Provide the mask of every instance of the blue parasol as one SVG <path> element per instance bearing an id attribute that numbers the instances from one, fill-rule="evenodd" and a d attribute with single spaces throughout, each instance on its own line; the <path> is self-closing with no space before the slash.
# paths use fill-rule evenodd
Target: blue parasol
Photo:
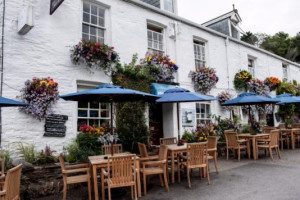
<path id="1" fill-rule="evenodd" d="M 0 107 L 7 107 L 22 106 L 26 106 L 29 105 L 23 102 L 18 101 L 10 99 L 4 97 L 0 97 Z"/>

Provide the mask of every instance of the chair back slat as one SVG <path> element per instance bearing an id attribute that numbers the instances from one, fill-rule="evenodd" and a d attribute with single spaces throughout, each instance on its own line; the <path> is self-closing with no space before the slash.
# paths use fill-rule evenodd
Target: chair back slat
<path id="1" fill-rule="evenodd" d="M 226 134 L 225 135 L 227 146 L 230 147 L 236 147 L 238 145 L 237 140 L 237 133 L 233 131 L 228 131 L 224 133 Z"/>
<path id="2" fill-rule="evenodd" d="M 7 174 L 3 188 L 6 192 L 5 198 L 3 199 L 8 200 L 20 199 L 20 185 L 22 168 L 22 164 L 19 164 L 19 165 L 7 171 Z"/>
<path id="3" fill-rule="evenodd" d="M 278 145 L 279 139 L 280 130 L 272 130 L 270 133 L 270 146 L 274 146 Z"/>
<path id="4" fill-rule="evenodd" d="M 263 129 L 263 133 L 268 134 L 273 130 L 276 130 L 276 128 L 271 126 L 265 126 L 261 129 Z"/>
<path id="5" fill-rule="evenodd" d="M 112 170 L 108 170 L 108 176 L 111 182 L 111 184 L 116 185 L 125 185 L 134 181 L 133 178 L 133 167 L 134 169 L 136 168 L 135 163 L 136 155 L 134 154 L 129 154 L 131 155 L 121 156 L 114 156 L 109 158 L 108 166 L 109 167 L 107 168 Z"/>
<path id="6" fill-rule="evenodd" d="M 168 158 L 168 146 L 164 145 L 160 145 L 159 152 L 158 157 L 159 155 L 159 160 L 162 161 L 163 160 L 167 160 Z"/>
<path id="7" fill-rule="evenodd" d="M 111 153 L 111 145 L 103 145 L 102 148 L 102 153 L 105 155 L 110 155 Z M 122 151 L 122 144 L 115 144 L 113 145 L 114 151 L 114 153 L 121 153 Z"/>
<path id="8" fill-rule="evenodd" d="M 208 149 L 217 149 L 217 140 L 218 138 L 217 137 L 209 136 L 207 137 Z M 209 156 L 210 154 L 211 156 L 215 153 L 213 152 L 209 152 Z"/>
<path id="9" fill-rule="evenodd" d="M 142 157 L 148 157 L 148 152 L 145 144 L 141 143 L 138 143 L 138 146 L 141 158 Z"/>
<path id="10" fill-rule="evenodd" d="M 177 144 L 177 138 L 175 137 L 171 137 L 169 138 L 160 138 L 160 144 L 167 145 Z"/>
<path id="11" fill-rule="evenodd" d="M 193 167 L 193 166 L 195 167 L 206 163 L 205 156 L 205 152 L 207 152 L 207 142 L 202 142 L 204 143 L 198 143 L 188 144 L 187 147 L 187 165 Z"/>

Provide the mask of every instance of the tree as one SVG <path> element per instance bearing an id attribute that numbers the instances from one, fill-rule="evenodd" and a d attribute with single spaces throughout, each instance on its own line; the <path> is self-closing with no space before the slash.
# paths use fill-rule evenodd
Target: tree
<path id="1" fill-rule="evenodd" d="M 245 42 L 253 45 L 257 45 L 258 39 L 256 35 L 249 31 L 247 31 L 241 38 L 241 40 Z"/>

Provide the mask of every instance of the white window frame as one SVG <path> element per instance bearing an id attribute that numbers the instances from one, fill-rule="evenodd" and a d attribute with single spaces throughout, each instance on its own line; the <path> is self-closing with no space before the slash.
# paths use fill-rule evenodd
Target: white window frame
<path id="1" fill-rule="evenodd" d="M 106 43 L 107 38 L 107 26 L 108 22 L 107 17 L 107 13 L 108 7 L 101 4 L 102 5 L 88 1 L 83 1 L 82 4 L 82 21 L 81 26 L 82 24 L 81 31 L 81 38 L 83 38 L 83 26 L 85 25 L 89 27 L 93 27 L 96 28 L 97 33 L 96 34 L 96 41 L 99 42 L 98 39 L 99 38 L 100 38 L 104 41 L 100 43 Z M 98 17 L 100 16 L 96 16 L 97 18 L 97 25 L 91 23 L 91 17 L 92 15 L 95 16 L 94 14 L 90 13 L 88 13 L 84 12 L 84 4 L 88 4 L 90 5 L 90 9 L 91 11 L 91 6 L 93 6 L 97 7 L 98 11 L 100 9 L 104 10 L 104 17 L 102 18 L 104 21 L 104 26 L 100 26 L 98 20 L 99 20 Z M 90 22 L 85 22 L 83 17 L 84 13 L 89 14 L 90 20 L 89 20 Z M 103 38 L 101 37 L 99 37 L 98 30 L 99 29 L 103 30 L 104 34 L 103 33 Z M 90 33 L 89 35 L 89 40 L 90 38 Z"/>
<path id="2" fill-rule="evenodd" d="M 247 63 L 248 71 L 251 75 L 252 73 L 252 75 L 255 79 L 255 58 L 251 57 L 248 57 Z M 252 66 L 250 68 L 249 61 L 251 61 Z"/>
<path id="3" fill-rule="evenodd" d="M 283 63 L 282 66 L 283 80 L 284 78 L 287 82 L 289 79 L 289 74 L 288 73 L 289 69 L 287 64 Z"/>
<path id="4" fill-rule="evenodd" d="M 173 11 L 170 11 L 166 9 L 165 1 L 167 0 L 161 0 L 161 5 L 163 5 L 163 8 L 162 9 L 168 12 L 175 13 L 175 4 L 174 0 L 171 0 L 172 2 Z"/>
<path id="5" fill-rule="evenodd" d="M 206 102 L 202 102 L 200 103 L 196 103 L 196 121 L 197 125 L 202 124 L 204 124 L 200 122 L 199 124 L 199 121 L 205 121 L 203 122 L 207 123 L 211 122 L 211 110 L 212 108 L 211 103 Z M 201 105 L 204 105 L 204 113 L 201 113 Z M 199 104 L 200 112 L 199 114 L 197 111 L 197 107 Z M 209 108 L 209 113 L 205 112 L 207 111 L 207 105 Z M 204 114 L 204 117 L 202 117 L 202 114 Z"/>
<path id="6" fill-rule="evenodd" d="M 108 105 L 107 108 L 103 109 L 101 107 L 101 102 L 97 102 L 99 103 L 99 108 L 91 108 L 91 104 L 90 102 L 86 102 L 88 103 L 88 107 L 82 108 L 79 107 L 79 101 L 76 112 L 77 116 L 77 120 L 76 122 L 78 128 L 79 124 L 78 123 L 79 119 L 84 119 L 87 121 L 86 125 L 90 125 L 89 123 L 89 119 L 96 120 L 98 120 L 98 125 L 101 125 L 101 120 L 106 120 L 109 124 L 111 120 L 111 111 L 110 106 L 112 106 L 108 103 L 104 103 Z M 84 81 L 77 81 L 77 88 L 84 88 L 88 89 L 89 88 L 93 88 L 102 83 L 95 83 Z M 78 115 L 80 110 L 82 111 L 86 111 L 87 113 L 87 117 L 81 117 Z M 98 117 L 90 117 L 90 111 L 98 111 Z M 101 117 L 101 111 L 105 111 L 109 114 L 108 115 L 107 117 Z"/>
<path id="7" fill-rule="evenodd" d="M 207 42 L 197 39 L 194 38 L 193 41 L 193 46 L 195 69 L 197 70 L 198 67 L 206 67 L 207 65 L 207 52 L 206 50 Z M 200 63 L 204 63 L 204 65 L 203 66 L 199 66 L 197 65 L 198 61 Z"/>
<path id="8" fill-rule="evenodd" d="M 151 23 L 148 22 L 147 25 L 147 43 L 148 51 L 153 53 L 160 53 L 164 54 L 165 52 L 165 28 L 161 26 Z M 162 37 L 162 41 L 160 42 L 158 38 L 158 41 L 153 40 L 154 36 L 154 34 L 157 34 L 157 37 L 161 36 Z M 148 28 L 148 26 L 152 26 L 153 27 L 161 30 L 161 32 L 156 31 L 152 29 L 152 30 Z M 154 45 L 155 42 L 158 42 L 158 48 L 155 48 Z M 152 36 L 152 40 L 150 41 L 148 35 L 151 34 Z M 149 41 L 150 43 L 151 41 L 151 46 L 149 46 Z M 159 47 L 161 43 L 162 47 L 162 48 Z"/>

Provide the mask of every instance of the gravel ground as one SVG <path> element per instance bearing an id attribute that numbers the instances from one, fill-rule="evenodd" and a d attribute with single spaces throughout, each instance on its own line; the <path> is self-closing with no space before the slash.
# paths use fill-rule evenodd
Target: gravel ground
<path id="1" fill-rule="evenodd" d="M 170 184 L 170 193 L 166 192 L 164 188 L 161 188 L 157 178 L 153 177 L 150 184 L 147 187 L 147 196 L 139 199 L 148 200 L 200 200 L 260 200 L 300 200 L 300 191 L 298 187 L 300 184 L 300 149 L 294 150 L 285 150 L 281 152 L 282 158 L 278 159 L 274 154 L 275 160 L 273 163 L 269 158 L 265 158 L 262 151 L 258 161 L 250 160 L 244 158 L 239 162 L 231 157 L 227 162 L 224 157 L 223 157 L 218 160 L 219 174 L 216 174 L 212 163 L 210 164 L 211 170 L 210 176 L 211 180 L 211 185 L 208 186 L 206 179 L 200 179 L 196 169 L 191 177 L 192 183 L 192 189 L 187 188 L 187 182 L 184 178 L 181 183 Z M 86 186 L 81 186 L 79 187 L 68 191 L 68 200 L 87 200 L 88 198 Z M 62 199 L 62 193 L 61 195 L 44 197 L 36 200 L 55 200 Z M 130 199 L 130 191 L 126 195 L 120 198 L 113 198 L 116 200 L 121 200 Z"/>

